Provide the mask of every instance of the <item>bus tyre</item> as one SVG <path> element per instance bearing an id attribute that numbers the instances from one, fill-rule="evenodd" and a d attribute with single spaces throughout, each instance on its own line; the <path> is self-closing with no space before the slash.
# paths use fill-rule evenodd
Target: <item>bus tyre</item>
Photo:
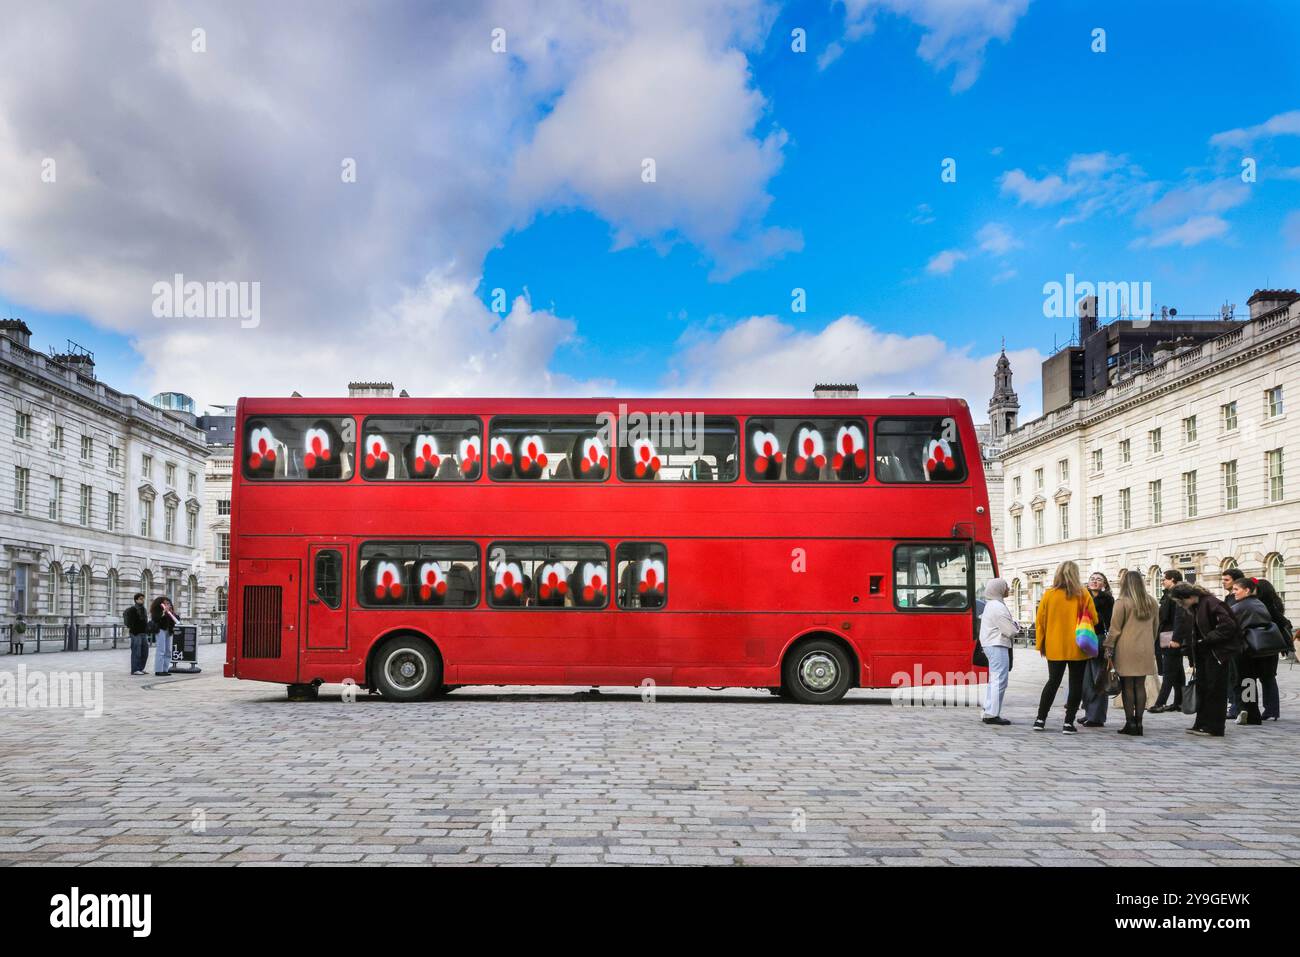
<path id="1" fill-rule="evenodd" d="M 814 639 L 795 646 L 787 653 L 783 667 L 783 688 L 788 695 L 797 701 L 805 703 L 832 703 L 841 699 L 851 685 L 852 663 L 849 656 L 838 643 L 825 639 Z"/>
<path id="2" fill-rule="evenodd" d="M 377 652 L 373 664 L 374 684 L 384 698 L 396 701 L 417 701 L 430 699 L 442 685 L 442 664 L 440 658 L 429 641 L 413 637 L 397 637 L 385 642 Z"/>
<path id="3" fill-rule="evenodd" d="M 318 699 L 318 686 L 312 683 L 296 683 L 287 685 L 287 697 L 290 702 L 301 702 L 314 701 Z"/>

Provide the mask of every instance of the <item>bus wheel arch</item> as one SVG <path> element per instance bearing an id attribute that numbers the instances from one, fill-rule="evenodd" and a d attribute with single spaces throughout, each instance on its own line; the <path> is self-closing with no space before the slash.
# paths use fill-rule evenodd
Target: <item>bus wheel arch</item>
<path id="1" fill-rule="evenodd" d="M 797 636 L 785 649 L 781 661 L 782 695 L 804 703 L 832 703 L 841 699 L 848 689 L 858 685 L 861 672 L 861 662 L 856 650 L 847 638 L 836 632 L 823 629 L 815 629 Z"/>
<path id="2" fill-rule="evenodd" d="M 427 700 L 440 692 L 443 686 L 444 659 L 435 641 L 428 634 L 409 628 L 395 628 L 378 636 L 374 642 L 366 664 L 366 684 L 389 700 L 406 701 Z"/>

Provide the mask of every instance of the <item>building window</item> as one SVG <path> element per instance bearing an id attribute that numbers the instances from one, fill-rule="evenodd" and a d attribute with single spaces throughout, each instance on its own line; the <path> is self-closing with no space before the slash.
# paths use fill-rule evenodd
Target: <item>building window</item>
<path id="1" fill-rule="evenodd" d="M 111 469 L 120 469 L 122 460 L 122 451 L 120 447 L 110 446 L 108 450 L 108 467 Z"/>
<path id="2" fill-rule="evenodd" d="M 1191 518 L 1196 517 L 1198 511 L 1197 504 L 1197 476 L 1196 471 L 1183 472 L 1181 478 L 1182 485 L 1183 513 L 1185 518 Z"/>
<path id="3" fill-rule="evenodd" d="M 1035 542 L 1036 545 L 1043 545 L 1045 538 L 1045 528 L 1044 513 L 1043 509 L 1039 508 L 1034 510 Z"/>
<path id="4" fill-rule="evenodd" d="M 186 525 L 186 544 L 191 547 L 195 544 L 197 525 L 197 513 L 192 511 L 187 510 Z"/>
<path id="5" fill-rule="evenodd" d="M 175 485 L 177 468 L 175 464 L 167 463 L 165 466 L 165 482 L 168 487 L 174 487 Z"/>
<path id="6" fill-rule="evenodd" d="M 1281 448 L 1267 451 L 1268 485 L 1269 502 L 1281 502 L 1284 497 L 1284 474 L 1283 451 Z"/>
<path id="7" fill-rule="evenodd" d="M 59 477 L 50 475 L 50 497 L 48 509 L 48 518 L 53 521 L 62 521 L 62 515 L 61 509 L 63 480 Z"/>
<path id="8" fill-rule="evenodd" d="M 106 528 L 110 531 L 115 531 L 120 530 L 121 522 L 121 517 L 120 494 L 113 492 L 108 492 Z"/>
<path id="9" fill-rule="evenodd" d="M 218 532 L 216 535 L 216 561 L 225 562 L 229 562 L 230 558 L 230 533 L 226 532 Z"/>
<path id="10" fill-rule="evenodd" d="M 1149 520 L 1151 524 L 1160 524 L 1162 521 L 1162 480 L 1156 480 L 1148 483 L 1149 495 L 1149 505 L 1150 509 Z"/>
<path id="11" fill-rule="evenodd" d="M 1094 496 L 1092 499 L 1092 517 L 1093 531 L 1095 535 L 1103 535 L 1103 496 Z"/>
<path id="12" fill-rule="evenodd" d="M 57 563 L 52 563 L 48 569 L 49 586 L 46 592 L 46 614 L 54 614 L 60 610 L 59 602 L 63 576 L 61 566 Z"/>
<path id="13" fill-rule="evenodd" d="M 196 474 L 191 471 L 187 473 L 187 492 L 192 495 L 196 492 Z"/>
<path id="14" fill-rule="evenodd" d="M 1285 602 L 1286 570 L 1281 554 L 1273 553 L 1265 557 L 1264 567 L 1265 578 L 1272 584 L 1280 599 Z"/>
<path id="15" fill-rule="evenodd" d="M 1183 419 L 1182 422 L 1183 440 L 1185 444 L 1194 443 L 1197 439 L 1197 427 L 1196 416 L 1192 415 Z"/>
<path id="16" fill-rule="evenodd" d="M 140 519 L 139 534 L 143 537 L 152 537 L 152 528 L 153 500 L 141 494 L 139 501 L 140 513 Z"/>
<path id="17" fill-rule="evenodd" d="M 229 516 L 231 513 L 231 500 L 227 498 L 228 499 L 217 499 L 217 512 L 218 516 Z"/>
<path id="18" fill-rule="evenodd" d="M 152 479 L 152 469 L 153 459 L 151 455 L 143 454 L 141 460 L 141 473 L 144 478 L 148 479 Z"/>
<path id="19" fill-rule="evenodd" d="M 1132 523 L 1131 500 L 1131 488 L 1124 488 L 1120 490 L 1120 529 L 1126 531 L 1131 529 Z"/>
<path id="20" fill-rule="evenodd" d="M 33 578 L 31 566 L 25 563 L 17 563 L 12 566 L 11 591 L 11 613 L 24 615 L 32 613 L 32 586 Z"/>
<path id="21" fill-rule="evenodd" d="M 1017 499 L 1021 496 L 1022 487 L 1020 475 L 1013 478 L 1013 499 Z"/>
<path id="22" fill-rule="evenodd" d="M 29 413 L 17 411 L 15 417 L 15 437 L 19 439 L 30 440 L 31 428 L 31 417 Z"/>
<path id="23" fill-rule="evenodd" d="M 1035 487 L 1036 491 L 1042 491 L 1044 488 L 1044 468 L 1039 468 L 1034 471 Z"/>
<path id="24" fill-rule="evenodd" d="M 1131 440 L 1126 438 L 1120 441 L 1119 446 L 1121 464 L 1129 464 L 1131 461 Z"/>
<path id="25" fill-rule="evenodd" d="M 215 608 L 217 613 L 223 615 L 227 613 L 228 604 L 227 603 L 227 590 L 225 586 L 219 586 L 216 591 Z"/>
<path id="26" fill-rule="evenodd" d="M 88 435 L 82 435 L 80 441 L 80 457 L 82 461 L 88 462 L 93 461 L 94 445 L 92 436 Z"/>
<path id="27" fill-rule="evenodd" d="M 27 514 L 30 488 L 30 473 L 27 468 L 15 467 L 15 478 L 14 511 L 19 514 Z"/>
<path id="28" fill-rule="evenodd" d="M 1236 460 L 1221 463 L 1222 506 L 1224 510 L 1233 510 L 1237 508 L 1239 503 L 1238 488 L 1237 465 Z"/>
<path id="29" fill-rule="evenodd" d="M 1070 537 L 1069 512 L 1069 507 L 1068 503 L 1059 503 L 1058 508 L 1060 535 L 1060 541 L 1067 541 Z"/>
<path id="30" fill-rule="evenodd" d="M 60 425 L 54 425 L 51 432 L 50 449 L 56 451 L 62 451 L 64 447 L 64 428 Z"/>
<path id="31" fill-rule="evenodd" d="M 90 596 L 90 590 L 92 582 L 91 572 L 88 566 L 76 572 L 75 586 L 76 590 L 76 602 L 78 609 L 78 613 L 84 616 L 89 614 Z"/>
<path id="32" fill-rule="evenodd" d="M 1221 427 L 1223 431 L 1232 431 L 1236 430 L 1238 426 L 1237 413 L 1237 403 L 1235 401 L 1224 404 L 1220 407 L 1221 415 Z"/>
<path id="33" fill-rule="evenodd" d="M 1061 459 L 1058 463 L 1058 479 L 1061 485 L 1069 482 L 1069 459 Z"/>
<path id="34" fill-rule="evenodd" d="M 165 505 L 165 518 L 164 537 L 167 542 L 174 542 L 176 507 L 171 505 Z"/>
<path id="35" fill-rule="evenodd" d="M 1283 389 L 1281 385 L 1276 387 L 1266 390 L 1265 394 L 1266 416 L 1269 418 L 1274 418 L 1282 415 L 1284 411 L 1283 398 Z"/>
<path id="36" fill-rule="evenodd" d="M 80 487 L 79 510 L 79 524 L 84 527 L 88 527 L 91 523 L 91 507 L 93 490 L 91 485 L 82 484 Z"/>
<path id="37" fill-rule="evenodd" d="M 1148 432 L 1149 444 L 1149 451 L 1152 456 L 1160 453 L 1162 449 L 1161 430 L 1159 427 Z"/>
<path id="38" fill-rule="evenodd" d="M 1091 454 L 1092 470 L 1093 474 L 1103 472 L 1103 450 L 1099 448 L 1092 450 Z"/>
<path id="39" fill-rule="evenodd" d="M 1013 526 L 1015 546 L 1018 549 L 1023 547 L 1022 517 L 1019 513 L 1013 516 Z"/>

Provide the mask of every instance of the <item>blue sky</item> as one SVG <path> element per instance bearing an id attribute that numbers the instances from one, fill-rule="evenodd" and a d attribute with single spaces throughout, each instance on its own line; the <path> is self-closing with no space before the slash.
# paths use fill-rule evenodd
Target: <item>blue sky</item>
<path id="1" fill-rule="evenodd" d="M 972 0 L 964 21 L 935 0 L 769 5 L 739 1 L 706 23 L 686 14 L 679 31 L 707 34 L 699 84 L 718 78 L 717 96 L 638 89 L 614 102 L 628 114 L 601 124 L 602 76 L 622 83 L 636 45 L 661 43 L 660 24 L 608 36 L 590 24 L 580 53 L 519 53 L 509 110 L 470 84 L 397 119 L 412 141 L 464 128 L 466 100 L 499 146 L 484 166 L 502 171 L 500 182 L 476 182 L 471 164 L 457 161 L 458 201 L 432 196 L 361 259 L 380 271 L 346 315 L 330 316 L 330 298 L 279 300 L 319 314 L 322 331 L 339 331 L 366 309 L 377 326 L 410 331 L 454 321 L 484 326 L 476 338 L 449 334 L 430 375 L 396 360 L 381 331 L 319 357 L 320 384 L 305 367 L 284 378 L 240 379 L 248 360 L 173 325 L 161 334 L 143 299 L 61 296 L 51 266 L 77 217 L 34 234 L 0 228 L 0 313 L 26 318 L 40 347 L 72 338 L 96 351 L 103 378 L 141 392 L 167 385 L 218 402 L 232 391 L 334 391 L 343 375 L 390 377 L 413 392 L 677 392 L 802 394 L 816 378 L 853 378 L 868 391 L 956 391 L 982 406 L 1003 336 L 1028 412 L 1037 408 L 1035 361 L 1072 332 L 1071 320 L 1043 318 L 1043 283 L 1066 278 L 1151 282 L 1154 301 L 1194 315 L 1244 301 L 1254 288 L 1300 283 L 1300 73 L 1288 60 L 1300 42 L 1300 9 L 1293 4 L 1041 2 Z M 273 275 L 302 286 L 327 285 L 337 267 L 240 247 L 237 209 L 222 249 L 183 263 L 144 246 L 129 267 L 162 278 L 179 268 L 211 278 Z M 629 200 L 629 187 L 588 187 L 604 170 L 566 155 L 568 144 L 607 143 L 638 120 L 646 127 L 704 139 L 658 160 L 657 181 Z M 316 208 L 337 202 L 335 184 L 307 178 L 270 231 L 292 235 L 295 214 L 303 217 L 304 244 L 323 231 Z M 109 276 L 141 222 L 116 235 L 110 220 L 79 230 L 78 263 L 98 263 Z M 673 191 L 718 153 L 736 149 L 740 168 L 734 200 L 711 206 L 719 187 Z M 23 141 L 29 104 L 12 79 L 0 91 L 10 134 L 0 147 L 26 159 L 50 144 Z M 436 144 L 400 183 L 433 190 L 446 160 Z M 510 318 L 456 311 L 466 290 L 486 309 L 499 287 L 512 305 Z M 725 141 L 709 139 L 728 119 L 692 124 L 706 108 L 748 115 Z M 182 149 L 163 178 L 177 191 L 188 189 Z M 378 112 L 386 86 L 379 57 L 368 102 Z M 71 112 L 65 137 L 93 160 L 99 144 L 82 143 Z M 735 75 L 708 71 L 725 55 L 745 59 Z M 285 100 L 283 75 L 266 72 L 266 95 Z M 648 210 L 661 186 L 673 196 L 671 213 Z M 201 187 L 219 202 L 228 188 L 212 172 Z M 807 31 L 807 53 L 789 49 L 796 27 Z M 794 288 L 806 289 L 807 312 L 790 309 Z M 956 182 L 941 182 L 943 159 L 956 160 Z M 1091 51 L 1093 28 L 1105 29 L 1105 53 Z M 1242 182 L 1242 159 L 1256 162 L 1256 182 Z M 267 325 L 254 351 L 278 348 Z M 456 229 L 461 214 L 474 220 L 467 241 Z M 940 54 L 926 54 L 926 37 L 944 40 Z M 157 18 L 139 42 L 158 43 Z M 363 220 L 387 207 L 372 196 Z M 252 339 L 224 328 L 216 341 Z M 383 150 L 361 168 L 385 167 Z M 99 228 L 102 251 L 84 243 Z M 726 17 L 742 25 L 711 32 Z"/>

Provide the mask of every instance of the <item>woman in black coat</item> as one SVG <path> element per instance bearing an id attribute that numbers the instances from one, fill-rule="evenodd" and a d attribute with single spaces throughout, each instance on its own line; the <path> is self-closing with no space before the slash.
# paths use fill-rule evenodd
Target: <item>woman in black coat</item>
<path id="1" fill-rule="evenodd" d="M 1265 720 L 1278 720 L 1280 708 L 1280 697 L 1277 683 L 1278 655 L 1269 655 L 1258 657 L 1243 655 L 1238 669 L 1242 683 L 1258 681 L 1259 695 L 1242 695 L 1242 708 L 1237 717 L 1238 724 L 1258 725 Z M 1285 617 L 1283 603 L 1271 583 L 1265 579 L 1242 578 L 1234 582 L 1233 589 L 1237 601 L 1232 607 L 1233 613 L 1237 615 L 1244 631 L 1256 627 L 1266 628 L 1270 623 L 1277 626 L 1281 634 L 1289 638 L 1292 634 L 1291 622 Z M 1237 610 L 1243 601 L 1249 601 L 1252 605 L 1249 625 Z"/>
<path id="2" fill-rule="evenodd" d="M 1174 712 L 1181 711 L 1183 695 L 1186 680 L 1183 658 L 1186 648 L 1187 616 L 1182 607 L 1169 593 L 1172 588 L 1183 581 L 1182 573 L 1176 569 L 1168 569 L 1163 574 L 1163 595 L 1160 601 L 1158 632 L 1172 634 L 1182 647 L 1161 647 L 1157 637 L 1156 654 L 1158 670 L 1162 677 L 1161 687 L 1154 705 L 1147 710 L 1151 713 Z M 1171 692 L 1173 697 L 1172 703 L 1168 703 Z"/>
<path id="3" fill-rule="evenodd" d="M 1227 696 L 1227 664 L 1240 655 L 1243 643 L 1241 630 L 1231 610 L 1221 601 L 1201 587 L 1184 582 L 1175 585 L 1169 593 L 1187 612 L 1191 625 L 1191 646 L 1198 706 L 1195 723 L 1187 732 L 1204 736 L 1223 736 L 1226 718 Z"/>

